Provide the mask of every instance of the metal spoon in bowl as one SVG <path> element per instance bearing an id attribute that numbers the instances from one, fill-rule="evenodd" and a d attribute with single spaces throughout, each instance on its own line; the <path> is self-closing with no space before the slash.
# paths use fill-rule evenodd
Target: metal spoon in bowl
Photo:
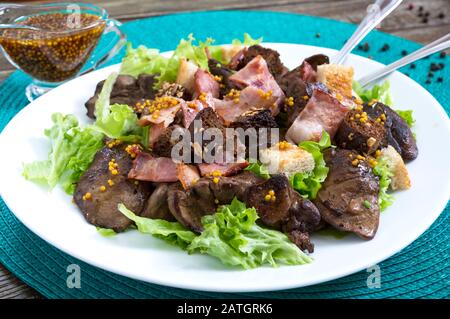
<path id="1" fill-rule="evenodd" d="M 375 2 L 367 7 L 367 14 L 357 28 L 349 40 L 345 44 L 338 54 L 332 58 L 332 64 L 341 64 L 349 54 L 361 40 L 400 4 L 403 0 L 376 0 Z"/>
<path id="2" fill-rule="evenodd" d="M 415 61 L 427 56 L 446 49 L 450 47 L 450 32 L 448 34 L 419 49 L 408 55 L 388 65 L 383 67 L 377 71 L 363 77 L 358 80 L 359 84 L 363 87 L 387 75 L 395 70 Z"/>

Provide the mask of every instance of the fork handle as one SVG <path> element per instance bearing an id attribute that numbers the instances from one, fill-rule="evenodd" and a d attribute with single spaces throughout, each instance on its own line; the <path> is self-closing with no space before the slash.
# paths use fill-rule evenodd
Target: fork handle
<path id="1" fill-rule="evenodd" d="M 367 13 L 366 15 L 352 36 L 345 44 L 335 57 L 332 58 L 332 63 L 336 64 L 340 64 L 344 61 L 347 56 L 364 37 L 374 28 L 388 15 L 403 1 L 401 0 L 376 0 L 375 2 L 367 7 Z"/>
<path id="2" fill-rule="evenodd" d="M 395 70 L 415 61 L 427 56 L 446 49 L 450 47 L 450 32 L 448 34 L 419 49 L 408 55 L 382 68 L 375 72 L 363 77 L 358 80 L 359 84 L 364 87 L 364 86 L 387 75 Z"/>

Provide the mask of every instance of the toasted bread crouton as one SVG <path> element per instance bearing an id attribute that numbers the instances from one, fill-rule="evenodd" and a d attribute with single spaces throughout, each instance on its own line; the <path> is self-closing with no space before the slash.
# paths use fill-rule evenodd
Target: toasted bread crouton
<path id="1" fill-rule="evenodd" d="M 392 174 L 390 187 L 393 190 L 401 189 L 399 190 L 408 189 L 411 187 L 411 183 L 407 169 L 400 154 L 390 145 L 389 146 L 381 150 L 380 160 L 385 160 Z"/>
<path id="2" fill-rule="evenodd" d="M 259 158 L 262 163 L 268 168 L 270 174 L 277 174 L 282 173 L 289 175 L 299 172 L 303 173 L 306 172 L 311 172 L 314 168 L 315 164 L 313 156 L 305 150 L 287 142 L 281 142 L 271 147 L 263 150 L 259 152 L 260 157 Z"/>
<path id="3" fill-rule="evenodd" d="M 194 76 L 196 72 L 198 69 L 197 65 L 185 59 L 181 59 L 179 68 L 177 76 L 176 82 L 184 87 L 191 93 L 194 91 Z"/>
<path id="4" fill-rule="evenodd" d="M 353 67 L 333 64 L 325 64 L 317 66 L 317 81 L 321 82 L 327 86 L 330 90 L 338 92 L 344 95 L 345 97 L 350 98 L 352 97 L 352 88 L 353 78 L 354 72 Z"/>

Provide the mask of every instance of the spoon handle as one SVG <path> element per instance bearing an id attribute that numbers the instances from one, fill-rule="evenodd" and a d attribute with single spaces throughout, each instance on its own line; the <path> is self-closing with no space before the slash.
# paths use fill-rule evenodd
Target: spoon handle
<path id="1" fill-rule="evenodd" d="M 367 7 L 367 13 L 366 15 L 350 39 L 346 42 L 344 46 L 332 60 L 332 63 L 336 64 L 340 64 L 344 61 L 347 56 L 362 39 L 402 2 L 402 0 L 376 0 L 375 2 Z"/>
<path id="2" fill-rule="evenodd" d="M 377 71 L 361 78 L 358 81 L 361 86 L 365 86 L 370 83 L 383 77 L 397 69 L 422 58 L 435 53 L 446 49 L 450 47 L 450 32 L 448 34 L 419 49 L 408 55 L 388 65 L 383 67 Z"/>

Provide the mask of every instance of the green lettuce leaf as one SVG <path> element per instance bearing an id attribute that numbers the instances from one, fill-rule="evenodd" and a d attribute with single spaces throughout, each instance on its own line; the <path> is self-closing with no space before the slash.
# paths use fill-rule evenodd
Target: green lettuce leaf
<path id="1" fill-rule="evenodd" d="M 253 39 L 250 34 L 246 33 L 244 33 L 243 37 L 243 41 L 242 41 L 238 39 L 233 39 L 232 41 L 232 45 L 246 46 L 250 46 L 259 44 L 262 42 L 263 38 L 261 37 L 257 39 Z"/>
<path id="2" fill-rule="evenodd" d="M 253 173 L 256 175 L 265 179 L 269 179 L 270 177 L 267 167 L 257 162 L 253 162 L 255 163 L 252 163 L 243 170 L 254 172 Z"/>
<path id="3" fill-rule="evenodd" d="M 413 111 L 411 110 L 395 110 L 398 115 L 405 121 L 410 128 L 412 128 L 415 124 L 415 120 L 413 117 Z"/>
<path id="4" fill-rule="evenodd" d="M 214 41 L 211 37 L 203 41 L 196 41 L 192 34 L 189 34 L 187 39 L 182 39 L 170 58 L 163 57 L 157 49 L 151 49 L 141 45 L 134 50 L 130 43 L 128 45 L 125 57 L 123 58 L 121 67 L 120 74 L 130 75 L 136 77 L 140 74 L 158 74 L 155 84 L 155 88 L 159 88 L 163 82 L 174 82 L 177 77 L 181 59 L 186 59 L 194 63 L 201 68 L 209 71 L 207 50 L 211 57 L 217 60 L 221 63 L 225 63 L 229 62 L 223 60 L 222 47 L 218 45 L 213 45 Z M 231 43 L 236 46 L 248 46 L 260 43 L 263 38 L 253 39 L 249 34 L 244 33 L 243 41 L 235 39 Z"/>
<path id="5" fill-rule="evenodd" d="M 117 235 L 117 233 L 112 229 L 97 227 L 96 228 L 99 234 L 105 237 L 109 237 Z"/>
<path id="6" fill-rule="evenodd" d="M 298 265 L 313 261 L 288 239 L 286 235 L 278 231 L 263 228 L 256 224 L 258 217 L 255 208 L 246 208 L 245 204 L 235 198 L 231 204 L 221 206 L 215 214 L 204 216 L 201 221 L 204 229 L 200 235 L 195 234 L 177 222 L 169 222 L 162 220 L 145 218 L 137 216 L 122 204 L 118 206 L 119 211 L 136 223 L 138 229 L 141 233 L 150 234 L 185 249 L 190 253 L 200 252 L 218 258 L 222 263 L 232 266 L 240 266 L 246 269 L 253 268 L 265 264 L 269 264 L 275 267 L 279 264 Z"/>
<path id="7" fill-rule="evenodd" d="M 141 45 L 134 49 L 132 47 L 130 43 L 128 43 L 127 50 L 125 56 L 122 61 L 120 72 L 120 74 L 129 75 L 136 77 L 141 74 L 161 74 L 163 70 L 167 68 L 168 59 L 159 54 L 159 50 L 155 49 L 151 49 Z"/>
<path id="8" fill-rule="evenodd" d="M 225 205 L 220 207 L 216 214 L 212 215 L 207 215 L 202 218 L 202 222 L 204 229 L 200 236 L 195 237 L 191 244 L 188 247 L 188 252 L 201 251 L 199 252 L 213 256 L 221 260 L 224 264 L 232 266 L 240 266 L 246 269 L 257 267 L 267 263 L 276 268 L 280 262 L 281 264 L 296 265 L 308 263 L 313 260 L 305 254 L 288 239 L 286 235 L 278 231 L 263 228 L 255 223 L 258 217 L 255 208 L 246 208 L 244 203 L 240 202 L 235 198 L 230 205 Z"/>
<path id="9" fill-rule="evenodd" d="M 176 80 L 181 60 L 186 59 L 195 64 L 202 69 L 209 70 L 208 63 L 208 58 L 206 52 L 206 48 L 209 47 L 214 40 L 209 38 L 204 42 L 199 41 L 199 43 L 195 45 L 195 39 L 192 34 L 189 34 L 188 39 L 182 39 L 175 50 L 172 56 L 168 59 L 167 64 L 165 68 L 161 70 L 160 75 L 157 79 L 156 87 L 160 87 L 163 82 L 173 82 Z"/>
<path id="10" fill-rule="evenodd" d="M 394 196 L 388 193 L 388 189 L 391 182 L 392 173 L 389 168 L 388 163 L 382 158 L 377 159 L 377 163 L 373 169 L 375 175 L 379 176 L 379 181 L 380 187 L 378 199 L 378 202 L 380 206 L 380 210 L 383 211 L 393 203 Z"/>
<path id="11" fill-rule="evenodd" d="M 103 145 L 103 135 L 90 127 L 83 128 L 79 126 L 78 121 L 75 116 L 71 115 L 64 116 L 59 113 L 52 114 L 52 120 L 54 124 L 50 129 L 45 130 L 45 135 L 49 138 L 51 145 L 50 151 L 47 160 L 39 161 L 24 165 L 23 176 L 27 179 L 47 186 L 53 188 L 60 182 L 64 190 L 69 194 L 73 193 L 75 184 L 81 175 L 87 168 L 93 160 L 95 154 Z"/>
<path id="12" fill-rule="evenodd" d="M 353 89 L 364 102 L 368 102 L 372 100 L 376 100 L 380 102 L 389 106 L 393 105 L 390 93 L 390 83 L 386 79 L 382 84 L 378 85 L 374 85 L 372 88 L 368 89 L 363 88 L 358 82 L 354 81 L 353 84 Z"/>
<path id="13" fill-rule="evenodd" d="M 141 129 L 137 124 L 137 116 L 129 105 L 117 104 L 110 105 L 110 97 L 113 87 L 118 75 L 117 73 L 112 73 L 105 81 L 102 89 L 95 104 L 95 109 L 94 113 L 96 117 L 96 120 L 93 127 L 107 136 L 111 138 L 122 139 L 127 141 L 140 139 Z"/>
<path id="14" fill-rule="evenodd" d="M 323 132 L 320 142 L 306 141 L 299 144 L 300 147 L 312 154 L 315 162 L 315 166 L 312 172 L 300 173 L 296 173 L 291 176 L 290 179 L 291 186 L 305 198 L 314 199 L 316 198 L 317 194 L 326 178 L 330 169 L 326 165 L 323 155 L 323 151 L 331 146 L 331 140 L 329 135 L 327 132 Z"/>
<path id="15" fill-rule="evenodd" d="M 165 240 L 171 244 L 176 245 L 184 249 L 191 243 L 196 236 L 196 234 L 191 231 L 186 229 L 184 226 L 177 222 L 169 222 L 164 220 L 156 219 L 151 219 L 138 216 L 128 209 L 122 204 L 118 204 L 118 210 L 128 218 L 135 222 L 137 227 L 138 231 L 145 234 L 149 234 L 161 239 Z"/>

